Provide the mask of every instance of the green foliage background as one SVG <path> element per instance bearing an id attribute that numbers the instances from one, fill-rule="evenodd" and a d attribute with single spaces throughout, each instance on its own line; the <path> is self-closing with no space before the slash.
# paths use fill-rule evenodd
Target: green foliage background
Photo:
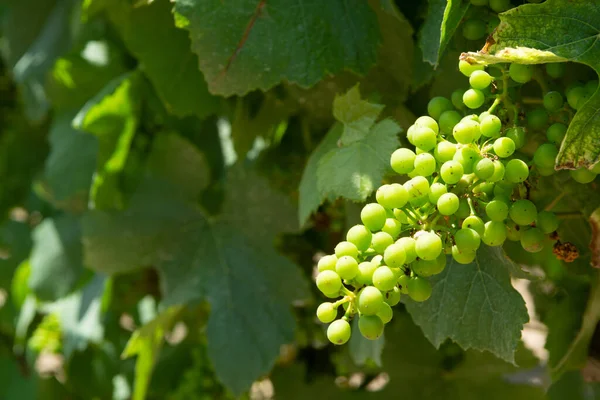
<path id="1" fill-rule="evenodd" d="M 2 64 L 0 76 L 0 399 L 286 399 L 328 398 L 385 399 L 593 399 L 600 395 L 599 385 L 588 382 L 580 372 L 599 347 L 594 334 L 600 314 L 600 280 L 588 248 L 592 231 L 587 219 L 600 204 L 598 187 L 581 188 L 557 176 L 543 183 L 539 201 L 549 203 L 559 190 L 567 194 L 556 207 L 581 210 L 586 218 L 564 221 L 561 235 L 579 246 L 583 257 L 568 266 L 547 252 L 531 256 L 506 245 L 504 250 L 482 250 L 473 265 L 450 264 L 434 281 L 434 294 L 428 302 L 400 304 L 384 338 L 370 343 L 356 334 L 346 347 L 330 346 L 313 314 L 320 297 L 311 282 L 317 256 L 328 253 L 357 219 L 359 207 L 388 176 L 390 153 L 407 142 L 404 131 L 425 110 L 428 99 L 468 85 L 456 67 L 460 52 L 478 51 L 485 43 L 468 41 L 458 34 L 462 20 L 475 12 L 468 1 L 316 0 L 2 0 L 0 6 Z M 489 52 L 468 54 L 473 60 L 530 62 L 571 61 L 569 75 L 593 80 L 600 69 L 600 3 L 596 0 L 548 0 L 542 4 L 524 4 L 502 15 Z M 599 159 L 598 91 L 574 119 L 560 152 L 557 168 L 592 165 Z M 512 287 L 510 278 L 529 278 L 537 316 L 547 329 L 547 361 L 536 358 L 520 339 L 528 314 L 523 297 Z M 543 277 L 530 277 L 515 263 L 537 267 Z"/>

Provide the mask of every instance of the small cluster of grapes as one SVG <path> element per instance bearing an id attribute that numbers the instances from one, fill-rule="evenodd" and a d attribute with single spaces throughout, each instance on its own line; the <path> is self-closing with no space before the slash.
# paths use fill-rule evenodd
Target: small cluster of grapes
<path id="1" fill-rule="evenodd" d="M 433 291 L 428 278 L 445 270 L 448 255 L 461 264 L 473 263 L 480 245 L 501 246 L 507 240 L 518 241 L 526 252 L 540 252 L 546 243 L 557 240 L 558 216 L 547 210 L 539 210 L 529 198 L 530 175 L 547 176 L 556 173 L 554 165 L 560 143 L 566 133 L 566 125 L 559 123 L 552 124 L 546 133 L 547 142 L 540 145 L 530 154 L 521 150 L 528 144 L 538 145 L 536 141 L 530 141 L 531 133 L 550 121 L 560 119 L 560 113 L 569 107 L 576 110 L 594 88 L 594 83 L 573 86 L 566 93 L 567 105 L 559 92 L 547 91 L 542 101 L 544 108 L 535 109 L 526 115 L 527 128 L 521 126 L 523 104 L 514 102 L 515 88 L 531 81 L 536 67 L 514 64 L 509 67 L 495 66 L 486 71 L 484 67 L 461 60 L 458 69 L 469 78 L 470 88 L 465 91 L 455 91 L 450 99 L 435 96 L 428 104 L 428 116 L 420 116 L 407 131 L 407 139 L 416 149 L 400 148 L 392 154 L 390 162 L 392 169 L 407 180 L 403 183 L 384 184 L 376 191 L 376 202 L 368 204 L 361 211 L 361 225 L 352 226 L 345 239 L 335 247 L 335 254 L 323 256 L 318 263 L 317 287 L 327 297 L 340 300 L 322 303 L 317 310 L 317 318 L 324 323 L 330 323 L 327 332 L 328 339 L 335 344 L 347 343 L 351 334 L 349 319 L 358 314 L 358 328 L 366 339 L 377 339 L 393 315 L 391 307 L 398 303 L 402 293 L 419 302 L 427 300 Z M 588 183 L 595 178 L 597 172 L 593 169 L 570 171 L 576 182 Z M 551 77 L 560 75 L 561 65 L 549 64 L 546 73 Z M 477 114 L 471 113 L 490 101 L 492 106 Z M 340 305 L 345 311 L 344 317 L 337 319 Z"/>

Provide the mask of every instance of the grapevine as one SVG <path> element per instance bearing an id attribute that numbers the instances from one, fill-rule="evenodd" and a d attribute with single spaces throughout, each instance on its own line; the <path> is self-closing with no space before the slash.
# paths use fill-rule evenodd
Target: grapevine
<path id="1" fill-rule="evenodd" d="M 474 263 L 480 246 L 501 247 L 507 240 L 518 242 L 526 252 L 536 253 L 551 244 L 556 258 L 570 262 L 577 258 L 579 250 L 570 242 L 561 243 L 557 234 L 561 218 L 550 210 L 539 209 L 532 195 L 540 178 L 556 174 L 554 166 L 560 145 L 573 115 L 597 89 L 598 80 L 575 84 L 562 90 L 549 90 L 547 81 L 558 89 L 562 75 L 560 64 L 549 64 L 543 67 L 519 64 L 483 66 L 461 59 L 457 67 L 469 80 L 469 89 L 452 93 L 452 100 L 442 97 L 432 97 L 427 106 L 428 115 L 419 117 L 406 132 L 407 141 L 413 146 L 399 148 L 391 155 L 390 166 L 397 175 L 376 191 L 375 201 L 364 206 L 360 215 L 362 223 L 349 228 L 346 238 L 335 247 L 334 254 L 324 256 L 318 263 L 317 287 L 325 296 L 335 301 L 322 303 L 317 310 L 317 317 L 323 323 L 328 323 L 327 336 L 333 344 L 347 343 L 351 335 L 350 319 L 357 317 L 360 333 L 370 341 L 379 338 L 393 315 L 391 308 L 400 302 L 403 295 L 417 302 L 427 301 L 433 292 L 428 277 L 442 273 L 450 259 L 459 264 Z M 574 181 L 584 185 L 592 182 L 600 171 L 598 165 L 590 169 L 576 169 L 568 172 Z M 529 106 L 530 100 L 521 95 L 523 86 L 538 83 L 542 94 L 540 101 Z"/>

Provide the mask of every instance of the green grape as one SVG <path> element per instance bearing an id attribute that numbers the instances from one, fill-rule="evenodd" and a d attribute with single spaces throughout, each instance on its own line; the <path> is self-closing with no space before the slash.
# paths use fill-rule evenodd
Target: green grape
<path id="1" fill-rule="evenodd" d="M 463 199 L 460 199 L 459 207 L 455 214 L 456 218 L 462 219 L 467 218 L 470 214 L 470 209 L 468 203 L 466 199 L 462 198 Z"/>
<path id="2" fill-rule="evenodd" d="M 510 156 L 514 153 L 516 146 L 513 140 L 507 137 L 500 137 L 494 141 L 493 147 L 495 154 L 502 158 L 506 158 Z"/>
<path id="3" fill-rule="evenodd" d="M 588 81 L 584 86 L 584 88 L 588 94 L 590 96 L 594 94 L 598 88 L 599 84 L 599 81 L 597 80 L 590 80 L 592 81 Z"/>
<path id="4" fill-rule="evenodd" d="M 372 285 L 373 282 L 372 279 L 374 271 L 378 268 L 377 264 L 371 261 L 363 261 L 358 266 L 358 272 L 354 279 L 361 285 Z"/>
<path id="5" fill-rule="evenodd" d="M 520 243 L 524 250 L 528 251 L 526 252 L 537 253 L 543 249 L 543 244 L 545 236 L 539 228 L 534 227 L 524 230 L 521 234 Z"/>
<path id="6" fill-rule="evenodd" d="M 415 162 L 414 166 L 415 166 L 414 172 L 419 175 L 426 177 L 431 175 L 435 172 L 436 166 L 435 158 L 432 154 L 428 153 L 423 153 L 416 156 Z"/>
<path id="7" fill-rule="evenodd" d="M 485 227 L 483 235 L 481 238 L 484 243 L 489 246 L 499 246 L 503 244 L 506 239 L 506 226 L 501 222 L 493 221 L 489 221 L 485 223 Z"/>
<path id="8" fill-rule="evenodd" d="M 536 220 L 537 216 L 537 210 L 535 205 L 530 201 L 526 199 L 521 199 L 514 202 L 510 207 L 509 214 L 512 220 L 516 223 L 523 226 L 532 224 Z"/>
<path id="9" fill-rule="evenodd" d="M 419 302 L 427 301 L 431 295 L 432 291 L 432 287 L 428 280 L 417 276 L 415 276 L 409 280 L 407 284 L 408 294 L 412 300 Z"/>
<path id="10" fill-rule="evenodd" d="M 526 114 L 527 121 L 527 125 L 530 129 L 535 130 L 540 130 L 544 129 L 547 125 L 549 120 L 549 116 L 546 110 L 542 108 L 538 108 L 531 111 Z"/>
<path id="11" fill-rule="evenodd" d="M 384 254 L 385 249 L 394 242 L 393 237 L 384 231 L 373 234 L 372 241 L 372 248 L 379 254 Z"/>
<path id="12" fill-rule="evenodd" d="M 420 259 L 415 261 L 411 266 L 412 270 L 419 276 L 424 277 L 428 277 L 439 274 L 445 269 L 446 263 L 446 256 L 443 252 L 434 260 L 424 260 Z"/>
<path id="13" fill-rule="evenodd" d="M 579 183 L 586 184 L 591 182 L 596 178 L 597 174 L 591 171 L 584 168 L 580 169 L 574 170 L 569 170 L 570 175 L 572 179 Z"/>
<path id="14" fill-rule="evenodd" d="M 429 195 L 428 196 L 429 202 L 433 204 L 437 204 L 437 202 L 441 195 L 447 193 L 447 189 L 446 185 L 438 182 L 431 184 Z"/>
<path id="15" fill-rule="evenodd" d="M 475 71 L 480 70 L 484 70 L 484 66 L 483 65 L 475 64 L 470 64 L 468 61 L 464 60 L 460 60 L 459 63 L 459 69 L 462 74 L 468 77 Z"/>
<path id="16" fill-rule="evenodd" d="M 393 316 L 393 311 L 389 303 L 385 302 L 382 306 L 380 310 L 377 314 L 377 318 L 378 316 L 384 324 L 388 323 L 392 320 Z M 398 299 L 399 301 L 400 294 L 398 291 Z"/>
<path id="17" fill-rule="evenodd" d="M 384 232 L 390 235 L 394 239 L 398 237 L 402 229 L 401 223 L 396 219 L 394 218 L 387 218 L 384 227 L 382 228 L 382 232 Z"/>
<path id="18" fill-rule="evenodd" d="M 330 270 L 326 270 L 318 273 L 316 280 L 316 284 L 319 290 L 325 294 L 329 294 L 338 293 L 342 286 L 341 277 L 335 272 Z"/>
<path id="19" fill-rule="evenodd" d="M 379 204 L 375 203 L 371 203 L 364 206 L 361 212 L 361 221 L 367 228 L 373 232 L 381 230 L 385 224 L 387 216 L 385 208 Z"/>
<path id="20" fill-rule="evenodd" d="M 432 232 L 421 232 L 421 234 L 416 238 L 415 249 L 417 256 L 422 259 L 427 260 L 435 260 L 442 251 L 443 247 L 441 239 L 438 235 Z"/>
<path id="21" fill-rule="evenodd" d="M 565 64 L 563 63 L 549 63 L 545 64 L 546 73 L 551 77 L 555 79 L 561 78 L 564 75 L 565 71 Z"/>
<path id="22" fill-rule="evenodd" d="M 357 258 L 358 256 L 358 250 L 357 246 L 352 243 L 348 241 L 341 241 L 335 248 L 335 254 L 338 259 L 342 257 L 343 256 L 349 256 L 353 258 Z"/>
<path id="23" fill-rule="evenodd" d="M 325 303 L 320 304 L 316 312 L 317 317 L 321 323 L 329 323 L 335 320 L 337 316 L 337 310 L 332 303 L 328 302 L 323 302 Z"/>
<path id="24" fill-rule="evenodd" d="M 427 106 L 427 110 L 429 115 L 436 120 L 440 120 L 440 116 L 441 116 L 443 112 L 454 109 L 451 101 L 446 98 L 441 96 L 437 96 L 432 98 L 429 102 Z"/>
<path id="25" fill-rule="evenodd" d="M 377 202 L 386 208 L 390 209 L 399 208 L 403 207 L 408 201 L 409 196 L 407 190 L 401 184 L 393 183 L 388 185 L 384 185 L 379 188 L 376 193 L 377 198 Z"/>
<path id="26" fill-rule="evenodd" d="M 495 169 L 493 161 L 487 158 L 483 158 L 479 160 L 474 164 L 473 171 L 477 177 L 482 180 L 486 180 L 490 178 L 494 173 Z"/>
<path id="27" fill-rule="evenodd" d="M 418 127 L 425 127 L 430 129 L 434 131 L 436 135 L 439 133 L 439 128 L 438 124 L 435 119 L 432 118 L 428 116 L 422 116 L 418 118 L 417 119 L 414 124 Z"/>
<path id="28" fill-rule="evenodd" d="M 557 230 L 559 225 L 559 221 L 557 217 L 554 213 L 547 211 L 542 211 L 538 213 L 536 221 L 536 226 L 540 229 L 543 234 L 549 234 Z"/>
<path id="29" fill-rule="evenodd" d="M 462 100 L 465 90 L 458 89 L 454 91 L 453 91 L 451 95 L 451 101 L 454 107 L 459 110 L 463 109 L 464 107 Z"/>
<path id="30" fill-rule="evenodd" d="M 454 241 L 457 248 L 462 252 L 474 252 L 480 247 L 481 241 L 480 235 L 474 229 L 466 228 L 462 228 L 457 231 L 454 236 Z"/>
<path id="31" fill-rule="evenodd" d="M 506 137 L 512 139 L 515 144 L 515 149 L 517 150 L 523 147 L 526 143 L 526 133 L 524 128 L 520 127 L 515 127 L 507 129 L 505 133 Z"/>
<path id="32" fill-rule="evenodd" d="M 470 216 L 464 219 L 461 226 L 463 229 L 466 228 L 472 229 L 478 233 L 480 237 L 483 235 L 485 227 L 483 221 L 480 217 L 473 215 Z"/>
<path id="33" fill-rule="evenodd" d="M 505 180 L 501 180 L 495 184 L 493 193 L 496 199 L 502 198 L 507 204 L 510 202 L 510 198 L 514 189 L 515 185 L 512 183 Z"/>
<path id="34" fill-rule="evenodd" d="M 334 255 L 325 255 L 319 259 L 317 266 L 319 272 L 321 272 L 327 270 L 335 271 L 335 266 L 337 261 L 337 257 Z"/>
<path id="35" fill-rule="evenodd" d="M 437 208 L 440 214 L 447 216 L 455 214 L 458 210 L 459 206 L 459 198 L 453 193 L 446 193 L 439 197 L 437 204 Z"/>
<path id="36" fill-rule="evenodd" d="M 506 226 L 507 239 L 513 241 L 520 241 L 521 234 L 521 230 L 520 226 L 515 223 L 514 222 L 514 221 L 509 220 L 505 222 Z"/>
<path id="37" fill-rule="evenodd" d="M 512 159 L 506 164 L 505 169 L 505 173 L 504 178 L 510 182 L 515 183 L 519 183 L 524 182 L 528 178 L 529 174 L 529 169 L 526 163 L 519 159 Z"/>
<path id="38" fill-rule="evenodd" d="M 482 71 L 474 71 L 469 78 L 469 82 L 472 88 L 482 90 L 486 88 L 490 85 L 493 80 L 492 76 L 487 73 L 488 72 Z"/>
<path id="39" fill-rule="evenodd" d="M 454 127 L 461 121 L 462 117 L 458 112 L 453 110 L 444 111 L 439 118 L 439 124 L 441 132 L 448 134 L 452 133 Z"/>
<path id="40" fill-rule="evenodd" d="M 426 178 L 417 176 L 406 182 L 404 186 L 407 190 L 409 195 L 409 199 L 417 199 L 429 196 L 428 195 L 430 190 L 429 183 Z"/>
<path id="41" fill-rule="evenodd" d="M 404 148 L 399 149 L 395 150 L 391 157 L 390 164 L 392 168 L 396 173 L 401 174 L 407 174 L 413 171 L 414 167 L 414 163 L 416 155 L 412 150 Z"/>
<path id="42" fill-rule="evenodd" d="M 364 315 L 359 317 L 358 324 L 359 330 L 362 335 L 366 338 L 370 340 L 375 340 L 380 337 L 383 332 L 384 328 L 384 324 L 380 317 L 376 315 Z"/>
<path id="43" fill-rule="evenodd" d="M 493 115 L 487 115 L 480 119 L 480 131 L 483 136 L 493 138 L 499 137 L 502 125 L 501 120 L 497 116 Z"/>
<path id="44" fill-rule="evenodd" d="M 489 5 L 491 9 L 497 13 L 500 13 L 508 10 L 513 7 L 512 6 L 510 2 L 510 0 L 489 0 Z"/>
<path id="45" fill-rule="evenodd" d="M 339 276 L 343 279 L 348 280 L 352 280 L 358 273 L 358 263 L 355 258 L 348 256 L 343 256 L 338 259 L 336 266 L 336 271 Z"/>
<path id="46" fill-rule="evenodd" d="M 477 40 L 481 39 L 485 36 L 487 27 L 485 22 L 479 19 L 470 19 L 464 22 L 462 32 L 464 37 L 468 40 Z"/>
<path id="47" fill-rule="evenodd" d="M 411 237 L 400 237 L 396 242 L 396 244 L 401 245 L 404 250 L 406 258 L 405 263 L 409 264 L 416 260 L 417 256 L 416 249 L 416 240 Z"/>
<path id="48" fill-rule="evenodd" d="M 382 292 L 386 292 L 393 289 L 396 283 L 396 277 L 393 271 L 387 266 L 379 266 L 375 271 L 372 278 L 374 286 Z"/>
<path id="49" fill-rule="evenodd" d="M 451 249 L 451 253 L 454 260 L 460 264 L 469 264 L 473 262 L 475 260 L 476 256 L 476 251 L 471 250 L 469 251 L 466 250 L 461 252 L 458 247 L 455 244 Z"/>
<path id="50" fill-rule="evenodd" d="M 379 310 L 384 301 L 383 299 L 383 295 L 380 290 L 373 286 L 367 286 L 361 290 L 357 298 L 357 305 L 358 309 L 362 314 L 367 315 L 375 315 Z"/>
<path id="51" fill-rule="evenodd" d="M 402 224 L 408 224 L 409 222 L 407 217 L 404 211 L 400 209 L 394 209 L 393 214 L 395 219 L 397 220 Z"/>
<path id="52" fill-rule="evenodd" d="M 329 326 L 327 330 L 327 336 L 330 342 L 337 345 L 341 345 L 346 343 L 350 339 L 351 333 L 351 329 L 350 325 L 346 320 L 341 319 L 332 322 Z"/>
<path id="53" fill-rule="evenodd" d="M 434 156 L 436 160 L 440 164 L 453 159 L 457 149 L 455 144 L 445 140 L 438 143 L 434 151 Z"/>
<path id="54" fill-rule="evenodd" d="M 493 191 L 495 186 L 495 184 L 490 182 L 483 182 L 473 187 L 472 191 L 474 194 L 478 194 L 483 193 L 485 198 L 490 197 L 493 195 Z"/>
<path id="55" fill-rule="evenodd" d="M 395 243 L 389 246 L 388 246 L 384 253 L 383 259 L 385 263 L 389 266 L 393 268 L 398 268 L 404 265 L 406 261 L 406 254 L 405 250 L 404 245 L 399 243 Z"/>
<path id="56" fill-rule="evenodd" d="M 484 104 L 485 100 L 485 96 L 483 92 L 477 89 L 471 88 L 464 92 L 463 98 L 463 102 L 468 108 L 472 109 L 476 109 L 480 107 Z"/>
<path id="57" fill-rule="evenodd" d="M 556 146 L 560 146 L 566 134 L 567 130 L 567 126 L 561 123 L 554 123 L 548 128 L 546 132 L 546 136 L 549 142 L 555 144 Z"/>
<path id="58" fill-rule="evenodd" d="M 408 294 L 408 283 L 410 280 L 410 276 L 406 275 L 407 274 L 402 274 L 398 279 L 398 283 L 400 291 L 403 294 Z"/>
<path id="59" fill-rule="evenodd" d="M 493 15 L 492 15 L 489 20 L 487 24 L 487 30 L 488 34 L 491 34 L 497 28 L 500 23 L 500 19 L 497 16 Z M 502 81 L 499 82 L 502 83 Z"/>
<path id="60" fill-rule="evenodd" d="M 548 143 L 544 143 L 538 147 L 534 154 L 533 159 L 534 164 L 538 167 L 543 168 L 554 168 L 555 160 L 558 154 L 558 148 L 554 144 Z"/>
<path id="61" fill-rule="evenodd" d="M 504 177 L 505 172 L 505 168 L 503 164 L 499 160 L 495 160 L 493 161 L 494 167 L 494 174 L 489 178 L 488 179 L 489 182 L 497 182 L 503 179 Z"/>
<path id="62" fill-rule="evenodd" d="M 564 100 L 562 96 L 559 92 L 555 91 L 550 91 L 544 95 L 543 102 L 544 107 L 549 111 L 553 112 L 557 111 L 562 108 L 564 104 Z"/>
<path id="63" fill-rule="evenodd" d="M 479 150 L 475 147 L 469 146 L 465 146 L 458 150 L 455 155 L 453 159 L 454 161 L 458 161 L 463 167 L 464 174 L 471 174 L 473 171 L 473 167 L 476 161 L 478 161 L 481 157 Z"/>
<path id="64" fill-rule="evenodd" d="M 532 79 L 534 70 L 533 66 L 524 64 L 518 64 L 512 63 L 509 68 L 509 75 L 511 79 L 518 83 L 522 83 L 523 84 L 528 82 Z"/>
<path id="65" fill-rule="evenodd" d="M 440 175 L 446 184 L 455 184 L 459 182 L 462 177 L 464 173 L 464 168 L 459 162 L 452 160 L 453 161 L 448 161 L 444 163 L 441 167 L 440 171 Z"/>
<path id="66" fill-rule="evenodd" d="M 367 250 L 370 246 L 372 239 L 372 232 L 363 225 L 355 225 L 349 229 L 346 235 L 347 241 L 355 245 L 358 250 L 363 252 Z"/>
<path id="67" fill-rule="evenodd" d="M 437 136 L 435 132 L 429 128 L 425 127 L 417 127 L 414 132 L 412 136 L 413 140 L 412 142 L 416 147 L 422 149 L 420 150 L 428 151 L 432 149 L 436 146 L 437 142 Z"/>
<path id="68" fill-rule="evenodd" d="M 567 99 L 567 102 L 572 109 L 578 110 L 587 100 L 587 94 L 585 88 L 580 86 L 577 86 L 568 91 L 566 95 Z"/>
<path id="69" fill-rule="evenodd" d="M 384 302 L 389 305 L 393 306 L 397 305 L 400 301 L 401 297 L 401 292 L 399 288 L 398 287 L 394 287 L 391 291 L 386 292 L 384 296 Z M 407 275 L 402 275 L 405 276 Z"/>
<path id="70" fill-rule="evenodd" d="M 499 200 L 492 200 L 487 204 L 485 208 L 486 214 L 490 219 L 492 221 L 503 222 L 508 216 L 509 212 L 509 208 L 507 204 L 503 201 Z"/>

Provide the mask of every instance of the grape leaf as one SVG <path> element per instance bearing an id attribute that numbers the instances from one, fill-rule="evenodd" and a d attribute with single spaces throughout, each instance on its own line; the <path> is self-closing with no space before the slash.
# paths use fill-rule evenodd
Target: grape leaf
<path id="1" fill-rule="evenodd" d="M 389 162 L 391 154 L 399 145 L 397 134 L 402 130 L 393 120 L 387 119 L 377 123 L 371 130 L 368 135 L 361 140 L 355 141 L 347 146 L 331 150 L 319 160 L 317 170 L 317 185 L 322 198 L 333 198 L 342 197 L 355 201 L 364 201 L 380 183 L 386 172 L 390 169 Z"/>
<path id="2" fill-rule="evenodd" d="M 96 169 L 96 159 L 98 148 L 98 141 L 96 137 L 72 128 L 71 123 L 74 116 L 72 113 L 63 113 L 55 116 L 50 130 L 49 137 L 51 152 L 46 160 L 44 173 L 47 184 L 47 189 L 56 205 L 69 210 L 83 212 L 87 207 L 88 192 L 92 181 L 92 176 Z"/>
<path id="3" fill-rule="evenodd" d="M 174 325 L 183 307 L 175 306 L 167 309 L 160 313 L 156 318 L 135 331 L 130 338 L 122 354 L 122 358 L 137 356 L 136 362 L 133 400 L 142 400 L 146 398 L 146 394 L 154 366 L 156 362 L 162 346 L 164 342 L 164 336 Z"/>
<path id="4" fill-rule="evenodd" d="M 419 45 L 422 52 L 423 60 L 437 68 L 445 49 L 465 14 L 469 8 L 470 3 L 459 0 L 429 0 L 428 12 L 419 35 Z"/>
<path id="5" fill-rule="evenodd" d="M 31 253 L 30 260 L 31 270 L 28 282 L 30 287 L 40 300 L 53 301 L 63 297 L 70 293 L 83 275 L 84 269 L 82 261 L 81 229 L 79 220 L 75 217 L 67 215 L 63 215 L 56 218 L 46 219 L 32 231 L 34 243 Z"/>
<path id="6" fill-rule="evenodd" d="M 323 199 L 318 188 L 317 174 L 319 163 L 323 157 L 330 151 L 337 148 L 337 143 L 341 136 L 343 129 L 341 124 L 335 124 L 329 131 L 325 137 L 317 147 L 311 154 L 302 175 L 299 187 L 299 201 L 298 218 L 301 225 L 305 223 L 307 219 L 313 212 L 317 210 Z"/>
<path id="7" fill-rule="evenodd" d="M 458 264 L 450 256 L 445 271 L 431 278 L 433 293 L 430 299 L 422 303 L 415 302 L 409 299 L 404 301 L 416 324 L 422 328 L 426 337 L 437 347 L 449 338 L 465 349 L 473 348 L 479 350 L 486 350 L 507 361 L 514 362 L 514 356 L 523 326 L 529 320 L 524 301 L 518 292 L 512 287 L 507 267 L 510 262 L 500 249 L 483 246 L 479 250 L 475 262 L 467 265 Z"/>
<path id="8" fill-rule="evenodd" d="M 342 145 L 346 146 L 356 141 L 364 139 L 368 134 L 378 118 L 384 107 L 383 105 L 372 103 L 361 99 L 359 85 L 355 86 L 342 95 L 337 95 L 334 100 L 333 105 L 333 115 L 339 122 L 343 124 L 343 132 L 340 140 Z"/>
<path id="9" fill-rule="evenodd" d="M 133 73 L 127 73 L 117 78 L 106 85 L 104 89 L 88 102 L 77 115 L 73 123 L 74 128 L 86 131 L 97 136 L 99 145 L 97 168 L 91 188 L 91 208 L 122 208 L 122 201 L 119 190 L 118 177 L 125 165 L 131 144 L 138 124 L 140 75 Z"/>
<path id="10" fill-rule="evenodd" d="M 333 74 L 348 69 L 358 72 L 365 72 L 375 62 L 379 37 L 377 19 L 367 3 L 362 1 L 348 4 L 346 0 L 316 1 L 281 0 L 267 1 L 238 0 L 234 2 L 182 0 L 176 0 L 175 10 L 185 18 L 192 42 L 192 49 L 198 56 L 200 69 L 206 77 L 210 92 L 224 96 L 241 95 L 255 89 L 266 90 L 285 80 L 307 87 L 313 85 L 328 74 Z"/>
<path id="11" fill-rule="evenodd" d="M 477 62 L 487 63 L 502 62 L 540 63 L 563 61 L 572 61 L 588 65 L 600 74 L 600 46 L 598 46 L 598 33 L 600 29 L 600 10 L 595 2 L 584 0 L 548 0 L 541 4 L 531 4 L 520 6 L 500 15 L 501 23 L 494 33 L 488 51 L 484 53 L 467 53 L 462 57 Z M 600 136 L 600 117 L 598 111 L 600 107 L 600 91 L 599 90 L 579 109 L 570 124 L 556 161 L 556 169 L 571 169 L 591 166 L 600 160 L 600 145 L 598 145 Z"/>
<path id="12" fill-rule="evenodd" d="M 33 400 L 39 398 L 39 380 L 37 376 L 31 377 L 27 377 L 23 375 L 21 370 L 22 366 L 19 365 L 16 358 L 11 357 L 12 355 L 3 353 L 0 357 L 0 368 L 3 372 L 0 375 L 0 398 L 7 400 Z"/>
<path id="13" fill-rule="evenodd" d="M 198 69 L 198 58 L 190 49 L 190 41 L 187 32 L 175 26 L 171 12 L 172 5 L 167 1 L 157 1 L 145 7 L 135 7 L 123 2 L 114 2 L 109 9 L 111 19 L 115 22 L 127 47 L 139 61 L 141 70 L 148 76 L 168 111 L 178 116 L 194 115 L 203 118 L 216 112 L 220 103 L 217 97 L 209 94 L 207 85 L 202 74 Z"/>
<path id="14" fill-rule="evenodd" d="M 207 327 L 208 351 L 219 379 L 236 394 L 248 389 L 256 378 L 269 371 L 279 353 L 279 346 L 293 340 L 295 323 L 289 309 L 291 301 L 308 296 L 306 282 L 296 267 L 272 248 L 275 235 L 282 231 L 295 229 L 295 211 L 287 198 L 270 190 L 267 183 L 240 165 L 227 173 L 226 199 L 221 216 L 210 220 L 194 205 L 176 196 L 177 192 L 153 182 L 140 188 L 140 192 L 130 200 L 130 209 L 123 212 L 92 211 L 84 220 L 85 245 L 88 263 L 93 269 L 128 270 L 145 265 L 155 265 L 160 274 L 165 306 L 194 302 L 205 299 L 210 303 L 211 311 Z"/>
<path id="15" fill-rule="evenodd" d="M 359 333 L 358 318 L 355 318 L 352 324 L 352 331 L 353 333 L 348 343 L 350 356 L 356 365 L 364 365 L 367 361 L 372 360 L 376 365 L 381 366 L 382 364 L 381 356 L 385 345 L 385 338 L 383 334 L 377 340 L 368 340 Z"/>

